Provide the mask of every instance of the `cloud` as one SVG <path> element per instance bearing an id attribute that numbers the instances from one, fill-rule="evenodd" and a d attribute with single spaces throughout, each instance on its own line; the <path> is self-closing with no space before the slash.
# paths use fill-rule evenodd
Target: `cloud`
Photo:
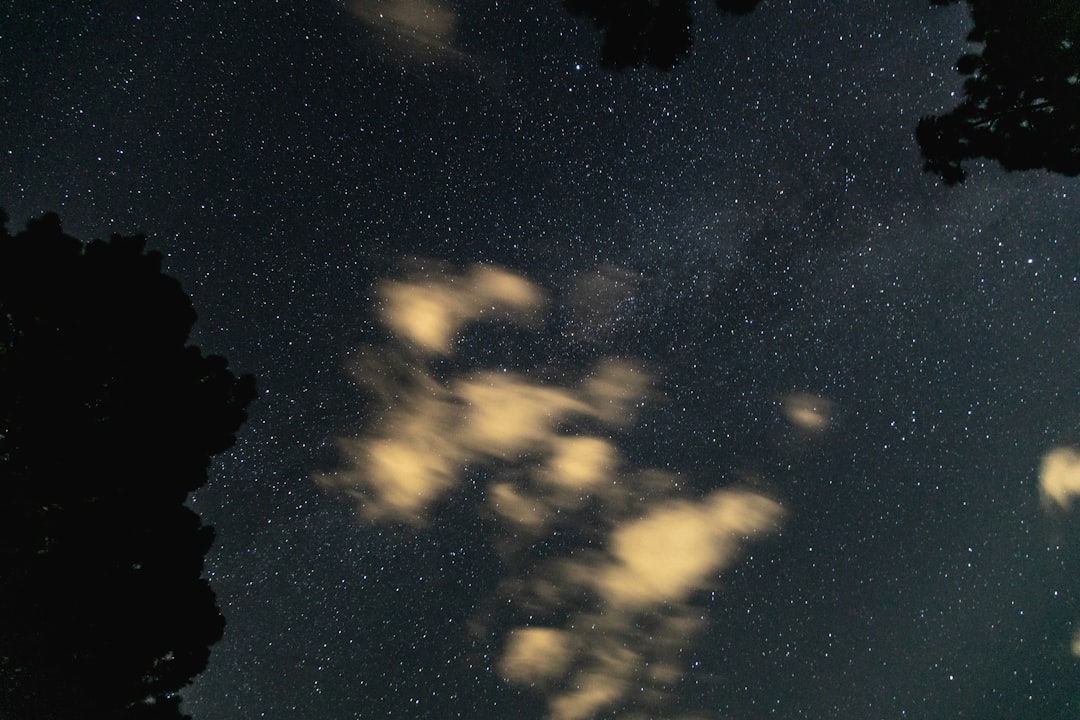
<path id="1" fill-rule="evenodd" d="M 574 639 L 570 633 L 550 628 L 522 628 L 509 633 L 499 665 L 499 671 L 509 681 L 517 683 L 546 683 L 556 679 L 564 674 L 576 651 Z"/>
<path id="2" fill-rule="evenodd" d="M 590 415 L 590 407 L 565 389 L 547 387 L 527 381 L 523 376 L 495 373 L 481 373 L 472 379 L 456 384 L 454 390 L 466 409 L 459 437 L 462 442 L 479 454 L 484 454 L 503 459 L 510 459 L 526 453 L 545 450 L 557 438 L 556 429 L 559 423 L 574 414 Z"/>
<path id="3" fill-rule="evenodd" d="M 529 614 L 570 617 L 562 626 L 521 626 L 512 631 L 500 668 L 505 679 L 524 688 L 541 688 L 548 699 L 549 717 L 555 720 L 582 720 L 619 707 L 633 693 L 639 703 L 661 705 L 683 675 L 678 658 L 703 628 L 703 612 L 691 602 L 693 594 L 714 584 L 718 575 L 733 564 L 745 543 L 755 535 L 777 529 L 785 513 L 776 501 L 745 488 L 724 488 L 697 500 L 675 499 L 646 501 L 642 517 L 624 519 L 611 530 L 602 551 L 558 559 L 531 573 L 525 588 L 516 588 L 510 599 L 523 603 Z M 626 492 L 633 495 L 640 489 L 632 480 Z"/>
<path id="4" fill-rule="evenodd" d="M 635 421 L 637 408 L 652 395 L 650 388 L 652 379 L 641 365 L 624 359 L 608 358 L 601 361 L 583 383 L 582 392 L 597 418 L 610 425 L 618 427 L 627 425 Z"/>
<path id="5" fill-rule="evenodd" d="M 1060 447 L 1049 451 L 1044 455 L 1040 466 L 1039 479 L 1040 496 L 1044 512 L 1071 511 L 1073 497 L 1080 494 L 1080 452 L 1070 447 Z M 1080 627 L 1073 632 L 1070 642 L 1070 648 L 1073 655 L 1080 658 Z"/>
<path id="6" fill-rule="evenodd" d="M 1071 510 L 1073 496 L 1080 495 L 1080 452 L 1073 448 L 1061 447 L 1052 450 L 1045 454 L 1041 463 L 1039 479 L 1041 497 L 1045 509 Z"/>
<path id="7" fill-rule="evenodd" d="M 753 536 L 777 528 L 785 513 L 776 501 L 744 488 L 724 488 L 697 500 L 675 499 L 646 504 L 643 516 L 618 523 L 608 536 L 605 549 L 573 559 L 560 559 L 531 574 L 525 589 L 516 588 L 509 598 L 525 603 L 530 614 L 560 616 L 570 609 L 569 618 L 562 626 L 523 626 L 512 631 L 500 668 L 508 681 L 523 687 L 543 687 L 552 720 L 584 720 L 623 704 L 633 692 L 640 702 L 661 704 L 684 674 L 678 659 L 692 643 L 703 625 L 702 612 L 691 602 L 694 593 L 712 586 L 720 573 L 734 564 L 743 545 Z M 528 639 L 527 647 L 539 657 L 528 656 L 534 664 L 526 662 L 520 638 Z"/>
<path id="8" fill-rule="evenodd" d="M 811 433 L 820 433 L 826 430 L 830 426 L 833 409 L 832 401 L 809 393 L 801 392 L 794 392 L 781 399 L 780 406 L 783 416 L 794 425 L 804 431 Z"/>
<path id="9" fill-rule="evenodd" d="M 534 324 L 547 294 L 526 279 L 500 268 L 477 265 L 460 272 L 441 270 L 378 284 L 379 317 L 392 336 L 388 345 L 355 354 L 354 373 L 376 385 L 387 406 L 365 433 L 337 441 L 344 460 L 340 468 L 314 477 L 321 487 L 352 502 L 363 521 L 426 526 L 441 503 L 461 488 L 465 467 L 488 469 L 482 476 L 483 510 L 501 528 L 491 540 L 506 559 L 507 572 L 490 607 L 509 608 L 509 617 L 473 621 L 474 627 L 500 621 L 502 641 L 497 668 L 507 682 L 542 694 L 551 720 L 585 720 L 624 706 L 633 694 L 635 706 L 661 708 L 682 676 L 681 654 L 701 631 L 703 614 L 694 598 L 736 562 L 745 543 L 778 527 L 785 513 L 775 500 L 749 488 L 728 486 L 699 497 L 688 494 L 672 473 L 630 467 L 618 449 L 617 431 L 633 424 L 638 410 L 651 395 L 654 380 L 639 362 L 624 358 L 602 358 L 570 383 L 539 382 L 527 372 L 495 369 L 435 373 L 435 361 L 454 355 L 456 339 L 470 323 L 493 320 Z M 533 549 L 556 533 L 581 539 L 576 551 L 554 556 Z"/>
<path id="10" fill-rule="evenodd" d="M 371 30 L 389 50 L 402 59 L 414 62 L 442 62 L 468 57 L 457 45 L 457 15 L 452 9 L 434 0 L 348 0 L 345 8 Z"/>
<path id="11" fill-rule="evenodd" d="M 437 274 L 429 277 L 419 277 L 406 281 L 384 281 L 375 289 L 381 305 L 381 319 L 399 341 L 429 355 L 448 355 L 452 353 L 451 343 L 467 324 L 482 319 L 504 318 L 515 322 L 527 322 L 532 315 L 543 306 L 545 299 L 540 288 L 528 281 L 501 268 L 477 264 L 461 276 Z"/>
<path id="12" fill-rule="evenodd" d="M 644 517 L 615 528 L 610 541 L 611 562 L 601 569 L 595 583 L 605 600 L 614 607 L 639 610 L 659 604 L 686 600 L 691 593 L 706 586 L 710 578 L 733 563 L 743 538 L 775 527 L 784 513 L 776 501 L 745 490 L 725 490 L 715 492 L 700 502 L 674 501 L 652 510 Z"/>
<path id="13" fill-rule="evenodd" d="M 599 658 L 600 662 L 592 669 L 576 676 L 573 688 L 557 696 L 550 703 L 550 717 L 554 720 L 584 720 L 615 704 L 626 696 L 630 689 L 628 681 L 630 672 L 636 664 L 638 658 L 633 652 L 625 648 L 609 648 L 611 652 Z"/>

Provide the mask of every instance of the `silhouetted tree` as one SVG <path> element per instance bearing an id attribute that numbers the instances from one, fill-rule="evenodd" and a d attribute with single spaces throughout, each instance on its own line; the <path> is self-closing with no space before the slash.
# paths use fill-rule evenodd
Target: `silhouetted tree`
<path id="1" fill-rule="evenodd" d="M 56 214 L 29 221 L 25 230 L 11 236 L 0 210 L 0 477 L 3 513 L 0 540 L 0 717 L 18 719 L 115 718 L 180 719 L 178 691 L 206 666 L 210 645 L 219 640 L 224 624 L 209 586 L 199 575 L 213 533 L 184 503 L 188 494 L 206 481 L 210 456 L 230 448 L 255 391 L 252 377 L 235 378 L 221 357 L 205 357 L 185 343 L 196 316 L 178 282 L 160 273 L 160 254 L 144 252 L 145 237 L 118 237 L 84 244 L 63 233 Z"/>
<path id="2" fill-rule="evenodd" d="M 983 46 L 981 52 L 962 55 L 955 68 L 966 77 L 963 102 L 945 115 L 922 118 L 915 133 L 925 159 L 924 168 L 939 175 L 947 185 L 962 182 L 965 176 L 962 161 L 979 157 L 996 160 L 1007 170 L 1042 168 L 1069 176 L 1080 174 L 1080 4 L 1074 0 L 968 0 L 974 25 L 968 39 Z M 957 0 L 931 0 L 936 4 L 948 4 Z"/>
<path id="3" fill-rule="evenodd" d="M 605 66 L 621 69 L 646 63 L 660 69 L 668 70 L 674 67 L 688 52 L 692 44 L 692 22 L 689 0 L 563 0 L 569 12 L 590 18 L 603 32 L 604 38 L 601 53 L 601 61 Z M 761 0 L 717 0 L 717 8 L 737 15 L 750 12 Z"/>
<path id="4" fill-rule="evenodd" d="M 1044 169 L 1070 176 L 1080 175 L 1080 4 L 1075 0 L 966 0 L 971 9 L 974 27 L 967 39 L 983 45 L 981 53 L 963 54 L 955 67 L 966 77 L 963 102 L 946 115 L 922 117 L 915 134 L 924 158 L 924 169 L 938 174 L 947 185 L 958 184 L 966 177 L 962 162 L 981 157 L 996 160 L 1007 170 Z M 669 71 L 688 53 L 692 43 L 692 19 L 689 0 L 563 0 L 570 12 L 590 18 L 603 32 L 601 62 L 608 67 L 623 69 L 645 63 Z M 735 15 L 752 11 L 761 0 L 717 0 L 718 9 Z M 960 0 L 930 0 L 931 4 L 946 5 Z"/>

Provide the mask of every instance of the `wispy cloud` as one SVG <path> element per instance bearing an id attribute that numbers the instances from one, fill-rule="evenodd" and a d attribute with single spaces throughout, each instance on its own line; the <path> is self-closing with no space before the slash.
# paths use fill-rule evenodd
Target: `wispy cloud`
<path id="1" fill-rule="evenodd" d="M 783 416 L 794 426 L 806 432 L 817 434 L 827 430 L 832 420 L 833 404 L 830 400 L 805 392 L 793 392 L 781 399 L 780 406 Z"/>
<path id="2" fill-rule="evenodd" d="M 362 22 L 387 49 L 404 60 L 415 62 L 442 62 L 468 57 L 457 45 L 457 32 L 458 18 L 453 9 L 435 0 L 348 0 L 346 7 L 351 14 Z"/>

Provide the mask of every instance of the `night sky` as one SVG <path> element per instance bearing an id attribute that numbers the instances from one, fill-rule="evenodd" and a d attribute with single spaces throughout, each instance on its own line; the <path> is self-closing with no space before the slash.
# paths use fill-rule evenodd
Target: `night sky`
<path id="1" fill-rule="evenodd" d="M 925 0 L 838 2 L 766 0 L 751 14 L 732 18 L 698 2 L 692 54 L 673 71 L 601 69 L 599 33 L 552 2 L 333 1 L 43 3 L 15 0 L 0 9 L 0 200 L 14 227 L 50 209 L 80 239 L 143 231 L 190 295 L 200 316 L 193 342 L 259 382 L 250 421 L 190 503 L 218 533 L 205 568 L 228 624 L 206 670 L 182 696 L 194 720 L 402 718 L 678 718 L 699 720 L 945 718 L 1050 720 L 1080 715 L 1080 668 L 1071 643 L 1080 623 L 1080 519 L 1040 491 L 1040 466 L 1052 450 L 1080 446 L 1080 208 L 1076 180 L 973 163 L 966 183 L 949 189 L 924 171 L 913 134 L 918 119 L 956 105 L 962 79 L 952 70 L 970 23 L 965 4 L 933 9 Z"/>

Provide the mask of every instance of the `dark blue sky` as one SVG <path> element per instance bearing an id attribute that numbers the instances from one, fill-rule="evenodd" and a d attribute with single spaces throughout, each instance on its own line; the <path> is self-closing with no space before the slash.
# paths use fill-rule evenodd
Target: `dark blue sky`
<path id="1" fill-rule="evenodd" d="M 381 277 L 403 277 L 415 258 L 444 261 L 452 274 L 475 263 L 498 264 L 547 288 L 550 309 L 539 328 L 479 331 L 436 371 L 457 378 L 474 366 L 502 367 L 566 386 L 600 356 L 641 358 L 660 386 L 633 427 L 611 435 L 627 465 L 675 474 L 688 499 L 749 481 L 788 513 L 780 531 L 745 546 L 738 562 L 687 601 L 708 623 L 679 653 L 681 678 L 661 705 L 631 692 L 602 717 L 769 718 L 1052 718 L 1076 715 L 1080 684 L 1069 642 L 1080 613 L 1077 518 L 1043 513 L 1038 492 L 1039 459 L 1053 447 L 1080 444 L 1080 244 L 1076 181 L 1038 172 L 1011 174 L 976 163 L 966 184 L 948 189 L 923 172 L 913 133 L 918 118 L 951 108 L 961 82 L 950 66 L 965 49 L 966 7 L 933 8 L 921 1 L 832 3 L 768 0 L 746 17 L 730 18 L 699 2 L 692 55 L 672 72 L 609 72 L 598 66 L 599 34 L 552 3 L 240 2 L 213 5 L 175 0 L 161 3 L 7 4 L 0 14 L 0 200 L 15 224 L 52 209 L 78 238 L 144 231 L 200 312 L 196 342 L 258 378 L 261 395 L 235 449 L 223 456 L 193 505 L 218 532 L 206 568 L 229 625 L 206 671 L 183 696 L 194 719 L 541 718 L 552 693 L 530 694 L 501 681 L 498 661 L 514 619 L 497 609 L 515 572 L 493 550 L 502 531 L 475 511 L 491 471 L 474 468 L 471 487 L 417 530 L 359 521 L 345 501 L 319 491 L 311 476 L 339 465 L 332 438 L 378 431 L 372 405 L 345 374 L 345 357 L 362 344 L 389 358 L 393 342 L 379 326 L 373 289 Z M 571 340 L 565 329 L 576 278 L 612 266 L 629 278 L 593 336 Z M 811 441 L 784 423 L 778 401 L 794 391 L 832 402 L 829 432 Z M 560 542 L 605 544 L 579 524 Z"/>

